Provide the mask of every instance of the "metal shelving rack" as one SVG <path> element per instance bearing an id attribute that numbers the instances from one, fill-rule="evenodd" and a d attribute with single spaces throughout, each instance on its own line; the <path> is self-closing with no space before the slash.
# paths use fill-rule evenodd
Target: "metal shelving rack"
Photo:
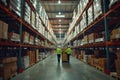
<path id="1" fill-rule="evenodd" d="M 32 49 L 30 48 L 37 49 L 42 49 L 48 51 L 48 50 L 50 51 L 55 49 L 52 47 L 47 47 L 42 45 L 38 45 L 26 44 L 22 43 L 22 32 L 24 29 L 25 27 L 25 31 L 26 30 L 33 33 L 34 35 L 38 37 L 42 40 L 45 41 L 43 40 L 47 40 L 50 44 L 55 45 L 55 43 L 46 38 L 46 37 L 33 28 L 30 24 L 24 21 L 24 15 L 23 17 L 24 12 L 24 8 L 25 2 L 27 2 L 31 9 L 35 12 L 36 12 L 35 8 L 34 7 L 30 1 L 31 0 L 21 0 L 21 17 L 18 16 L 13 12 L 6 6 L 0 3 L 0 13 L 1 15 L 5 15 L 5 17 L 0 18 L 0 20 L 1 18 L 3 22 L 4 21 L 9 24 L 11 23 L 16 24 L 16 23 L 20 26 L 16 26 L 17 29 L 19 29 L 18 32 L 20 35 L 20 40 L 21 38 L 20 42 L 11 42 L 7 40 L 3 41 L 5 40 L 1 40 L 0 43 L 0 47 L 11 47 L 19 49 L 17 56 L 18 58 L 18 71 L 19 73 L 22 69 L 23 68 L 22 63 L 22 55 L 21 57 L 22 53 L 22 48 L 28 48 Z M 41 18 L 42 17 L 39 17 L 41 21 L 43 26 L 44 26 L 47 31 L 48 32 L 50 33 L 47 27 L 47 25 L 46 27 L 44 23 Z M 9 28 L 12 26 L 8 27 Z"/>
<path id="2" fill-rule="evenodd" d="M 103 42 L 96 43 L 86 44 L 78 46 L 73 46 L 70 48 L 78 50 L 81 49 L 91 48 L 100 47 L 104 47 L 106 48 L 107 64 L 107 68 L 106 72 L 108 73 L 110 72 L 109 61 L 109 55 L 110 57 L 109 51 L 109 47 L 113 46 L 115 47 L 119 47 L 120 45 L 120 40 L 116 41 L 112 42 L 114 41 L 110 41 L 109 35 L 110 35 L 108 31 L 109 28 L 112 28 L 110 27 L 120 22 L 120 14 L 119 16 L 120 12 L 120 2 L 119 2 L 114 5 L 109 9 L 108 9 L 109 7 L 108 2 L 106 0 L 102 0 L 103 2 L 104 10 L 102 14 L 97 17 L 97 19 L 96 19 L 90 24 L 76 35 L 76 36 L 72 38 L 67 42 L 66 43 L 66 39 L 64 43 L 66 44 L 64 46 L 70 45 L 68 44 L 78 39 L 84 35 L 84 33 L 88 34 L 92 33 L 93 29 L 94 29 L 95 34 L 96 32 L 105 31 L 105 41 Z M 91 6 L 94 0 L 90 0 L 85 8 L 81 14 L 78 18 L 75 23 L 72 27 L 71 30 L 67 33 L 68 37 L 72 31 L 75 27 L 80 21 L 82 17 L 84 12 L 87 11 L 90 6 L 90 4 Z M 99 29 L 97 25 L 101 26 L 99 27 Z"/>

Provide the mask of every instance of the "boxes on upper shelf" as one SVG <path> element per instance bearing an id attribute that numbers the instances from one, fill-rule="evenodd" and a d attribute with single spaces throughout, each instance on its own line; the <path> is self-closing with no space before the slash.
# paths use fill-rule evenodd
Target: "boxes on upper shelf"
<path id="1" fill-rule="evenodd" d="M 3 31 L 2 33 L 3 29 L 3 21 L 0 20 L 0 39 L 2 39 L 2 37 Z"/>
<path id="2" fill-rule="evenodd" d="M 102 15 L 102 4 L 101 6 L 102 0 L 94 0 L 93 4 L 94 8 L 94 19 L 96 19 L 101 13 Z"/>
<path id="3" fill-rule="evenodd" d="M 8 39 L 8 24 L 4 22 L 3 25 L 3 39 Z"/>
<path id="4" fill-rule="evenodd" d="M 24 20 L 30 24 L 30 19 L 31 9 L 27 2 L 25 2 L 25 11 L 24 16 Z"/>
<path id="5" fill-rule="evenodd" d="M 30 0 L 36 10 L 37 1 L 38 0 Z"/>
<path id="6" fill-rule="evenodd" d="M 89 1 L 90 0 L 82 0 L 81 3 L 82 1 L 83 8 L 84 10 L 87 5 Z"/>
<path id="7" fill-rule="evenodd" d="M 8 24 L 7 24 L 4 22 L 0 20 L 0 38 L 3 39 L 8 39 Z"/>
<path id="8" fill-rule="evenodd" d="M 91 5 L 88 10 L 88 25 L 92 23 L 90 22 L 93 22 L 93 5 Z"/>
<path id="9" fill-rule="evenodd" d="M 18 16 L 21 16 L 21 0 L 8 0 L 10 1 L 9 4 L 10 9 L 14 11 Z"/>
<path id="10" fill-rule="evenodd" d="M 83 17 L 80 23 L 81 23 L 81 31 L 85 28 L 87 27 L 86 14 L 85 12 L 83 15 Z"/>
<path id="11" fill-rule="evenodd" d="M 12 32 L 11 32 L 7 35 L 9 35 L 9 40 L 13 41 L 20 42 L 20 35 L 16 33 Z"/>
<path id="12" fill-rule="evenodd" d="M 113 5 L 118 2 L 120 2 L 120 0 L 110 0 L 109 8 Z"/>
<path id="13" fill-rule="evenodd" d="M 8 5 L 7 0 L 0 0 L 0 2 L 2 2 L 6 7 Z"/>
<path id="14" fill-rule="evenodd" d="M 35 14 L 32 10 L 31 15 L 31 24 L 34 29 L 35 29 Z"/>
<path id="15" fill-rule="evenodd" d="M 22 39 L 23 43 L 29 43 L 29 35 L 30 37 L 29 33 L 24 31 L 22 35 Z"/>

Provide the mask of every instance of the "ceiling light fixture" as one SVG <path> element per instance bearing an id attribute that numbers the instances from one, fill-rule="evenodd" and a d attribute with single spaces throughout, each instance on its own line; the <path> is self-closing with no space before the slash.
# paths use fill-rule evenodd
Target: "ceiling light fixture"
<path id="1" fill-rule="evenodd" d="M 61 12 L 57 13 L 60 15 L 61 15 Z"/>
<path id="2" fill-rule="evenodd" d="M 59 0 L 58 3 L 59 4 L 61 4 L 61 1 Z"/>
<path id="3" fill-rule="evenodd" d="M 56 18 L 64 18 L 66 16 L 64 15 L 56 15 Z"/>

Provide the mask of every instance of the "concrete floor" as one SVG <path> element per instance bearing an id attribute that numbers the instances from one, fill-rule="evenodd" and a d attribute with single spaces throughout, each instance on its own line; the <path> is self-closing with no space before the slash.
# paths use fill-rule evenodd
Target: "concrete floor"
<path id="1" fill-rule="evenodd" d="M 59 65 L 57 62 L 56 54 L 50 56 L 49 57 L 33 66 L 30 68 L 26 70 L 21 74 L 19 74 L 11 80 L 116 80 L 112 78 L 111 77 L 106 75 L 100 71 L 90 66 L 85 64 L 86 63 L 81 62 L 73 57 L 71 57 L 71 59 L 70 64 L 66 63 L 62 63 L 62 61 Z"/>

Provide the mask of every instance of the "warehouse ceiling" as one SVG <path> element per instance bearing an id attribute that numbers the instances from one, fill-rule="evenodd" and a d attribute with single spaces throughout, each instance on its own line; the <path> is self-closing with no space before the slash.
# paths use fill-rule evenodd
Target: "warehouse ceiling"
<path id="1" fill-rule="evenodd" d="M 69 24 L 72 20 L 73 12 L 74 10 L 77 6 L 79 2 L 79 0 L 39 0 L 45 9 L 48 16 L 51 24 L 52 24 L 52 26 L 54 33 L 55 34 L 57 38 L 64 38 L 67 31 L 69 27 Z M 57 17 L 55 16 L 59 15 L 57 16 L 61 15 L 64 17 Z"/>

